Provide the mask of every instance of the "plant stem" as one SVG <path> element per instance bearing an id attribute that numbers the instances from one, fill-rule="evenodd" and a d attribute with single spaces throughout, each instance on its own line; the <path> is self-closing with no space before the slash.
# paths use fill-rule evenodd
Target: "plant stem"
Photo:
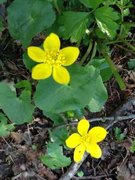
<path id="1" fill-rule="evenodd" d="M 106 51 L 102 49 L 101 51 L 106 60 L 109 65 L 111 69 L 113 74 L 114 74 L 115 77 L 117 82 L 118 82 L 119 85 L 121 90 L 124 90 L 126 87 L 124 82 L 118 72 L 118 71 L 113 62 Z"/>
<path id="2" fill-rule="evenodd" d="M 135 54 L 135 52 L 130 49 L 127 48 L 117 44 L 114 46 L 116 46 L 127 51 L 133 53 L 131 54 Z"/>
<path id="3" fill-rule="evenodd" d="M 131 50 L 135 51 L 135 46 L 132 45 L 125 40 L 123 39 L 121 40 L 126 46 L 127 44 L 127 48 L 128 46 Z"/>
<path id="4" fill-rule="evenodd" d="M 89 45 L 86 52 L 82 58 L 80 62 L 81 65 L 84 63 L 91 51 L 93 43 L 92 43 L 90 40 Z"/>
<path id="5" fill-rule="evenodd" d="M 57 0 L 54 0 L 54 5 L 59 15 L 61 14 L 61 12 L 58 5 Z"/>
<path id="6" fill-rule="evenodd" d="M 92 51 L 91 56 L 86 66 L 89 66 L 91 62 L 91 58 L 92 60 L 94 58 L 96 54 L 96 49 L 97 51 L 96 46 L 97 48 L 97 43 L 95 42 L 93 43 L 93 47 Z"/>

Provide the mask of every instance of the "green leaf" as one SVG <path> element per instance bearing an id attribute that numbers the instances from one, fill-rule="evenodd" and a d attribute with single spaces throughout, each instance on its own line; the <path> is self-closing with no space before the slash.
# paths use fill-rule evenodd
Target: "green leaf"
<path id="1" fill-rule="evenodd" d="M 93 98 L 98 103 L 103 106 L 107 98 L 107 93 L 102 81 L 102 79 L 98 70 L 92 66 L 88 68 L 77 65 L 74 65 L 69 68 L 69 70 L 71 77 L 71 81 L 69 86 L 65 85 L 62 85 L 55 83 L 55 81 L 50 78 L 46 80 L 39 81 L 34 97 L 34 99 L 36 106 L 45 111 L 54 113 L 63 112 L 70 110 L 75 110 L 79 108 L 82 108 L 89 104 L 92 99 L 93 102 Z M 96 87 L 99 86 L 99 88 Z"/>
<path id="2" fill-rule="evenodd" d="M 129 69 L 133 69 L 135 72 L 135 59 L 130 59 L 128 63 L 128 67 Z"/>
<path id="3" fill-rule="evenodd" d="M 13 38 L 18 39 L 22 42 L 23 46 L 26 47 L 30 44 L 31 40 L 34 36 L 52 25 L 55 19 L 55 14 L 52 8 L 52 6 L 49 2 L 42 0 L 24 0 L 26 1 L 18 0 L 14 0 L 11 4 L 8 9 L 8 26 L 10 33 L 11 34 Z"/>
<path id="4" fill-rule="evenodd" d="M 5 116 L 4 114 L 0 113 L 0 137 L 5 137 L 9 136 L 11 131 L 13 131 L 15 127 L 14 126 L 13 124 L 8 124 L 8 122 L 7 124 L 8 120 Z"/>
<path id="5" fill-rule="evenodd" d="M 119 18 L 118 13 L 114 11 L 114 9 L 110 7 L 106 6 L 102 7 L 101 7 L 97 9 L 96 10 L 94 14 L 97 22 L 97 24 L 100 30 L 111 38 L 111 39 L 115 37 L 116 33 L 117 30 L 119 26 L 116 22 Z"/>
<path id="6" fill-rule="evenodd" d="M 104 0 L 103 3 L 103 4 L 107 6 L 116 4 L 116 1 L 118 0 Z"/>
<path id="7" fill-rule="evenodd" d="M 57 128 L 52 131 L 49 131 L 51 141 L 57 143 L 55 144 L 61 145 L 65 144 L 65 141 L 68 137 L 68 132 L 66 128 L 64 126 L 63 128 L 59 129 L 61 128 Z"/>
<path id="8" fill-rule="evenodd" d="M 69 166 L 71 162 L 70 158 L 67 158 L 67 157 L 63 155 L 63 152 L 62 147 L 55 143 L 49 143 L 47 146 L 47 150 L 48 154 L 46 155 L 42 155 L 40 158 L 43 163 L 47 166 L 52 169 L 57 169 L 68 166 L 68 164 Z"/>
<path id="9" fill-rule="evenodd" d="M 28 53 L 24 53 L 23 56 L 23 61 L 27 69 L 29 69 L 31 72 L 32 69 L 37 63 L 31 60 L 27 54 Z"/>
<path id="10" fill-rule="evenodd" d="M 95 93 L 92 94 L 92 97 L 89 103 L 88 102 L 88 106 L 87 106 L 90 111 L 93 112 L 97 112 L 101 111 L 102 108 L 107 98 L 107 95 L 105 90 L 104 87 L 101 77 L 99 76 L 96 80 L 94 84 L 94 87 L 93 92 L 95 88 Z"/>
<path id="11" fill-rule="evenodd" d="M 64 119 L 62 115 L 62 114 L 59 113 L 47 112 L 44 110 L 43 109 L 43 114 L 47 117 L 51 119 L 54 123 L 54 125 L 59 125 L 64 123 Z"/>
<path id="12" fill-rule="evenodd" d="M 133 141 L 132 142 L 132 143 L 130 147 L 130 151 L 131 153 L 135 153 L 135 140 Z"/>
<path id="13" fill-rule="evenodd" d="M 60 37 L 61 35 L 64 39 L 68 39 L 71 38 L 71 42 L 77 42 L 81 40 L 85 33 L 86 27 L 87 29 L 88 17 L 89 13 L 85 12 L 79 12 L 67 11 L 69 12 L 64 12 L 62 16 L 60 16 L 58 22 L 59 20 L 60 29 L 59 27 L 59 31 Z"/>
<path id="14" fill-rule="evenodd" d="M 101 76 L 103 80 L 103 82 L 109 80 L 110 79 L 112 75 L 112 71 L 110 67 L 106 61 L 105 59 L 92 59 L 92 62 L 91 60 L 90 65 L 93 65 L 94 67 L 99 69 L 100 71 Z"/>
<path id="15" fill-rule="evenodd" d="M 23 80 L 15 84 L 15 87 L 18 88 L 26 88 L 24 89 L 31 92 L 32 90 L 31 83 L 27 80 Z"/>
<path id="16" fill-rule="evenodd" d="M 0 19 L 0 33 L 3 29 L 3 24 L 1 16 Z"/>
<path id="17" fill-rule="evenodd" d="M 17 124 L 23 124 L 23 123 L 32 121 L 32 115 L 34 108 L 34 107 L 31 103 L 31 92 L 24 89 L 19 97 L 16 97 L 16 94 L 14 90 L 10 88 L 11 87 L 7 84 L 3 82 L 1 83 L 0 84 L 0 105 L 5 114 L 6 114 L 11 121 Z"/>
<path id="18" fill-rule="evenodd" d="M 129 0 L 121 0 L 123 1 L 118 1 L 117 4 L 121 6 L 119 7 L 125 8 L 126 5 L 131 5 L 132 7 L 132 2 Z"/>
<path id="19" fill-rule="evenodd" d="M 82 171 L 78 171 L 77 174 L 79 177 L 83 177 L 84 176 L 84 172 Z"/>
<path id="20" fill-rule="evenodd" d="M 0 4 L 4 3 L 8 0 L 0 0 Z"/>
<path id="21" fill-rule="evenodd" d="M 87 7 L 90 8 L 95 9 L 105 0 L 78 0 Z"/>
<path id="22" fill-rule="evenodd" d="M 125 136 L 124 132 L 123 134 L 120 128 L 116 127 L 114 130 L 114 134 L 117 141 L 121 141 L 124 140 Z"/>

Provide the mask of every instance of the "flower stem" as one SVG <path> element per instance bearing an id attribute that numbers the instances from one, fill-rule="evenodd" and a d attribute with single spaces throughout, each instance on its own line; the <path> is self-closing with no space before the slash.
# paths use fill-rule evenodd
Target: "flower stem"
<path id="1" fill-rule="evenodd" d="M 122 42 L 128 47 L 135 52 L 135 46 L 132 45 L 125 40 L 123 38 Z"/>
<path id="2" fill-rule="evenodd" d="M 58 5 L 57 0 L 54 0 L 54 5 L 59 15 L 61 14 L 61 12 Z"/>
<path id="3" fill-rule="evenodd" d="M 92 49 L 92 46 L 93 44 L 91 40 L 89 43 L 89 45 L 86 52 L 82 58 L 80 62 L 81 65 L 84 63 L 90 53 Z"/>
<path id="4" fill-rule="evenodd" d="M 106 51 L 102 49 L 101 51 L 104 57 L 109 65 L 111 69 L 113 74 L 114 74 L 115 77 L 117 82 L 118 82 L 119 85 L 121 90 L 123 90 L 127 87 L 126 86 L 123 80 L 119 74 L 118 71 L 113 62 Z"/>
<path id="5" fill-rule="evenodd" d="M 132 53 L 133 54 L 135 54 L 135 51 L 131 51 L 133 50 L 127 48 L 117 44 L 115 46 L 125 50 Z"/>

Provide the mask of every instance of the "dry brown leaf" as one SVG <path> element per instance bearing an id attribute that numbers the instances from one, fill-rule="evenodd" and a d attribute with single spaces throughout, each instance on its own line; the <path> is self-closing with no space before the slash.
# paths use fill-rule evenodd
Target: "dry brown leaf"
<path id="1" fill-rule="evenodd" d="M 15 141 L 18 145 L 19 144 L 22 142 L 23 138 L 23 134 L 21 133 L 15 132 L 11 132 L 11 136 Z"/>

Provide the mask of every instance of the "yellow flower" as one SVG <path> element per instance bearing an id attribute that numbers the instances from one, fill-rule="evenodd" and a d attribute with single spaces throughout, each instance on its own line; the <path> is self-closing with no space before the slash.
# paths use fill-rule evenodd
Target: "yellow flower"
<path id="1" fill-rule="evenodd" d="M 90 153 L 91 156 L 95 158 L 100 158 L 102 156 L 102 152 L 98 144 L 96 143 L 100 142 L 106 138 L 107 132 L 105 128 L 98 126 L 94 127 L 90 130 L 89 131 L 90 124 L 88 120 L 84 119 L 80 120 L 77 127 L 78 133 L 74 133 L 68 137 L 66 141 L 66 145 L 70 148 L 75 148 L 74 153 L 74 161 L 77 162 L 81 161 L 85 152 Z"/>
<path id="2" fill-rule="evenodd" d="M 52 75 L 54 79 L 57 83 L 64 84 L 68 84 L 70 80 L 70 76 L 69 73 L 65 67 L 62 66 L 68 66 L 74 63 L 77 59 L 79 55 L 79 49 L 76 47 L 68 47 L 61 49 L 60 48 L 60 40 L 58 36 L 56 34 L 52 33 L 44 40 L 43 45 L 43 49 L 33 46 L 28 47 L 28 56 L 34 61 L 40 63 L 32 69 L 32 78 L 38 80 L 45 79 L 51 76 Z"/>

